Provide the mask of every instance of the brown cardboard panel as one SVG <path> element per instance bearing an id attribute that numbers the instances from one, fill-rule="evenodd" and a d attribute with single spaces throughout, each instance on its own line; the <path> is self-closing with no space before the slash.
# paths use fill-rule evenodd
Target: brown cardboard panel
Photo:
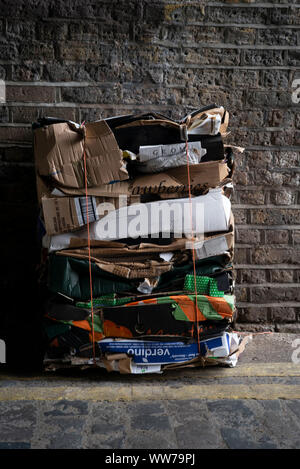
<path id="1" fill-rule="evenodd" d="M 114 136 L 105 121 L 94 122 L 86 125 L 86 135 L 84 140 L 82 133 L 77 131 L 67 123 L 54 124 L 34 130 L 34 146 L 36 165 L 38 175 L 50 177 L 58 186 L 65 186 L 73 188 L 83 188 L 85 184 L 84 171 L 84 162 L 83 157 L 85 148 L 86 156 L 88 186 L 95 186 L 108 183 L 112 181 L 121 181 L 129 178 L 122 159 L 122 153 L 118 146 Z"/>
<path id="2" fill-rule="evenodd" d="M 69 198 L 61 197 L 52 198 L 42 197 L 42 204 L 44 216 L 45 226 L 46 230 L 49 235 L 72 231 L 75 229 L 80 227 L 78 217 L 74 205 L 73 200 Z"/>
<path id="3" fill-rule="evenodd" d="M 85 195 L 78 197 L 52 197 L 48 195 L 41 198 L 46 231 L 48 235 L 55 235 L 75 231 L 86 225 L 87 221 L 86 210 L 86 199 Z M 111 211 L 118 209 L 122 206 L 125 206 L 140 202 L 140 196 L 132 196 L 130 197 L 125 195 L 120 198 L 110 197 L 94 197 L 88 196 L 88 210 L 90 223 L 101 219 Z"/>
<path id="4" fill-rule="evenodd" d="M 130 195 L 131 193 L 129 183 L 129 181 L 121 181 L 123 182 L 118 182 L 111 184 L 104 184 L 94 187 L 87 187 L 87 193 L 89 196 L 110 197 L 118 197 L 121 195 Z M 60 189 L 64 194 L 76 196 L 77 195 L 85 195 L 85 188 L 77 189 L 66 187 L 61 187 Z"/>
<path id="5" fill-rule="evenodd" d="M 95 241 L 91 240 L 91 256 L 97 259 L 110 258 L 124 258 L 128 257 L 133 260 L 135 258 L 140 258 L 141 255 L 149 256 L 151 254 L 180 251 L 184 250 L 186 246 L 186 239 L 180 238 L 167 245 L 161 245 L 142 243 L 138 245 L 128 246 L 125 244 L 117 242 L 105 241 Z M 71 249 L 63 250 L 57 252 L 57 255 L 74 256 L 78 256 L 88 258 L 88 253 L 87 249 L 79 249 L 87 246 L 86 240 L 78 240 L 86 243 L 79 245 L 75 248 L 74 243 Z M 71 238 L 72 241 L 75 238 Z"/>
<path id="6" fill-rule="evenodd" d="M 88 195 L 99 196 L 117 197 L 123 194 L 127 195 L 158 194 L 182 194 L 188 192 L 188 176 L 186 166 L 176 168 L 172 168 L 165 172 L 137 176 L 133 181 L 125 181 L 117 183 L 88 188 Z M 229 172 L 227 164 L 222 161 L 212 161 L 190 166 L 190 174 L 191 190 L 203 187 L 207 187 L 211 188 L 216 187 L 228 176 Z M 85 189 L 72 189 L 64 187 L 60 189 L 66 194 L 71 195 L 81 195 L 85 193 Z"/>
<path id="7" fill-rule="evenodd" d="M 206 186 L 211 188 L 216 187 L 228 176 L 229 172 L 227 164 L 221 161 L 212 161 L 200 163 L 196 165 L 190 165 L 189 169 L 190 177 L 190 183 L 192 187 L 199 185 Z M 176 168 L 172 168 L 168 170 L 168 174 L 183 185 L 188 185 L 188 174 L 186 166 Z"/>
<path id="8" fill-rule="evenodd" d="M 98 260 L 95 258 L 91 258 L 92 261 L 95 261 L 96 265 L 101 269 L 114 275 L 128 279 L 137 279 L 158 277 L 162 274 L 171 270 L 174 265 L 170 262 L 153 260 L 129 261 L 120 261 L 116 264 L 114 258 L 110 261 L 102 260 Z M 75 257 L 80 257 L 79 255 Z"/>
<path id="9" fill-rule="evenodd" d="M 159 253 L 168 252 L 177 252 L 182 253 L 185 247 L 186 239 L 179 239 L 168 245 L 164 246 L 152 244 L 141 244 L 134 246 L 128 246 L 124 244 L 115 242 L 98 241 L 93 243 L 91 249 L 91 260 L 97 264 L 101 269 L 116 275 L 127 278 L 156 277 L 172 269 L 173 263 L 163 260 L 159 257 Z M 88 248 L 73 247 L 73 249 L 69 249 L 58 251 L 57 255 L 67 256 L 82 259 L 88 259 Z"/>
<path id="10" fill-rule="evenodd" d="M 37 193 L 37 197 L 39 204 L 41 204 L 41 200 L 43 195 L 50 194 L 50 190 L 43 179 L 39 176 L 37 172 L 36 173 L 36 181 Z"/>
<path id="11" fill-rule="evenodd" d="M 96 253 L 93 249 L 91 255 L 91 260 L 101 269 L 112 274 L 129 279 L 150 278 L 157 277 L 163 273 L 171 270 L 173 266 L 172 262 L 168 262 L 160 259 L 156 253 L 144 255 L 138 255 L 119 258 L 116 264 L 116 257 L 111 254 L 106 257 Z M 59 251 L 56 255 L 63 255 L 81 259 L 88 259 L 88 252 L 86 248 L 85 250 Z"/>

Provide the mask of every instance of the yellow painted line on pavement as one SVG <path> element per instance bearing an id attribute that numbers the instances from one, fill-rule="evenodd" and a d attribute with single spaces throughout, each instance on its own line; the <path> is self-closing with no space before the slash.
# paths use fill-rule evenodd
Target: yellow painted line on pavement
<path id="1" fill-rule="evenodd" d="M 178 379 L 185 377 L 203 378 L 208 379 L 234 377 L 295 377 L 300 376 L 300 364 L 295 364 L 291 362 L 280 362 L 278 363 L 239 363 L 236 367 L 232 368 L 214 366 L 203 368 L 195 368 L 193 369 L 183 368 L 179 370 L 167 371 L 162 375 L 135 375 L 136 379 L 147 380 L 151 380 L 160 381 Z M 45 372 L 44 374 L 28 376 L 19 376 L 15 374 L 0 373 L 0 386 L 2 381 L 8 380 L 21 381 L 30 381 L 41 380 L 49 382 L 50 380 L 69 381 L 83 380 L 84 382 L 88 382 L 90 374 L 82 373 L 77 368 L 75 376 L 67 376 L 54 372 Z M 101 380 L 111 384 L 117 380 L 121 382 L 125 375 L 105 375 L 105 371 L 101 369 Z M 94 377 L 98 370 L 91 369 Z M 126 375 L 127 379 L 130 376 Z"/>
<path id="2" fill-rule="evenodd" d="M 11 386 L 0 388 L 0 401 L 50 401 L 63 400 L 108 401 L 112 402 L 121 401 L 175 400 L 204 399 L 260 399 L 264 400 L 281 399 L 300 399 L 300 386 L 295 385 L 273 384 L 265 384 L 243 385 L 239 384 L 227 385 L 214 384 L 208 385 L 186 385 L 173 387 L 169 385 L 133 385 L 112 387 L 95 385 L 90 387 L 69 386 L 18 387 Z"/>

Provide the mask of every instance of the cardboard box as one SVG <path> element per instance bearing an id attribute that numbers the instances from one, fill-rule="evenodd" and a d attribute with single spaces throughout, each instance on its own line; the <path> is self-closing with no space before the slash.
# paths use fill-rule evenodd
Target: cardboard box
<path id="1" fill-rule="evenodd" d="M 151 341 L 114 339 L 103 339 L 97 343 L 100 349 L 103 354 L 124 353 L 128 356 L 132 357 L 135 365 L 162 365 L 172 363 L 178 363 L 191 360 L 199 355 L 199 348 L 197 342 L 188 343 L 182 342 Z M 207 353 L 211 356 L 218 357 L 225 357 L 229 355 L 230 351 L 230 334 L 226 332 L 218 336 L 210 338 L 200 341 L 200 354 L 204 357 Z"/>
<path id="2" fill-rule="evenodd" d="M 81 130 L 67 123 L 54 124 L 34 130 L 34 149 L 37 173 L 42 176 L 47 176 L 58 185 L 76 188 L 83 188 L 85 185 L 85 176 L 83 155 L 85 148 L 86 156 L 86 163 L 88 186 L 95 186 L 109 183 L 113 181 L 120 181 L 128 179 L 128 174 L 122 159 L 122 153 L 111 130 L 104 120 L 97 122 L 86 124 L 86 133 L 84 138 Z"/>
<path id="3" fill-rule="evenodd" d="M 86 197 L 53 197 L 45 195 L 41 198 L 46 231 L 48 235 L 56 235 L 62 233 L 72 232 L 81 228 L 87 224 L 86 203 Z M 89 224 L 104 217 L 110 212 L 118 209 L 123 206 L 131 205 L 133 203 L 137 203 L 141 200 L 139 196 L 128 196 L 124 195 L 119 198 L 111 197 L 98 197 L 88 196 L 88 206 Z"/>

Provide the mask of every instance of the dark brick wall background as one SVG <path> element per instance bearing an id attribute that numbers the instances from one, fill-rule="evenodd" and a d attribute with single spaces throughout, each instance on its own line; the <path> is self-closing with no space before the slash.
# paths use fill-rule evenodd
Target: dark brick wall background
<path id="1" fill-rule="evenodd" d="M 214 102 L 225 106 L 230 112 L 230 143 L 246 147 L 244 155 L 238 158 L 235 179 L 236 188 L 233 203 L 236 226 L 236 244 L 235 265 L 237 273 L 238 322 L 240 328 L 300 332 L 300 276 L 299 105 L 292 103 L 292 82 L 298 77 L 300 4 L 296 0 L 252 1 L 230 0 L 226 1 L 84 0 L 0 0 L 0 78 L 6 81 L 7 103 L 0 105 L 0 219 L 1 291 L 5 312 L 9 315 L 12 302 L 18 304 L 19 315 L 27 308 L 35 288 L 35 264 L 40 256 L 35 237 L 37 211 L 32 146 L 31 122 L 43 115 L 62 117 L 79 122 L 114 115 L 151 109 L 177 118 L 198 107 Z"/>

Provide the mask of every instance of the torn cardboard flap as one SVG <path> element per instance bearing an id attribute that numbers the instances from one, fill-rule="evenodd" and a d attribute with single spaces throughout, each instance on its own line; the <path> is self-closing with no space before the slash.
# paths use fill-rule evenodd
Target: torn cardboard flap
<path id="1" fill-rule="evenodd" d="M 84 139 L 81 133 L 67 123 L 62 123 L 46 126 L 35 130 L 34 135 L 34 148 L 37 171 L 39 175 L 49 177 L 59 185 L 74 188 L 83 188 L 85 184 L 84 159 L 83 160 L 84 149 L 86 153 L 86 159 L 88 186 L 95 186 L 109 183 L 112 181 L 121 181 L 129 178 L 123 162 L 122 153 L 113 134 L 105 121 L 94 122 L 86 125 L 86 138 Z"/>
<path id="2" fill-rule="evenodd" d="M 119 354 L 117 355 L 108 355 L 102 358 L 100 363 L 100 367 L 102 363 L 103 364 L 107 371 L 110 372 L 114 371 L 118 371 L 122 374 L 131 374 L 131 365 L 132 359 L 130 358 L 125 354 Z"/>

